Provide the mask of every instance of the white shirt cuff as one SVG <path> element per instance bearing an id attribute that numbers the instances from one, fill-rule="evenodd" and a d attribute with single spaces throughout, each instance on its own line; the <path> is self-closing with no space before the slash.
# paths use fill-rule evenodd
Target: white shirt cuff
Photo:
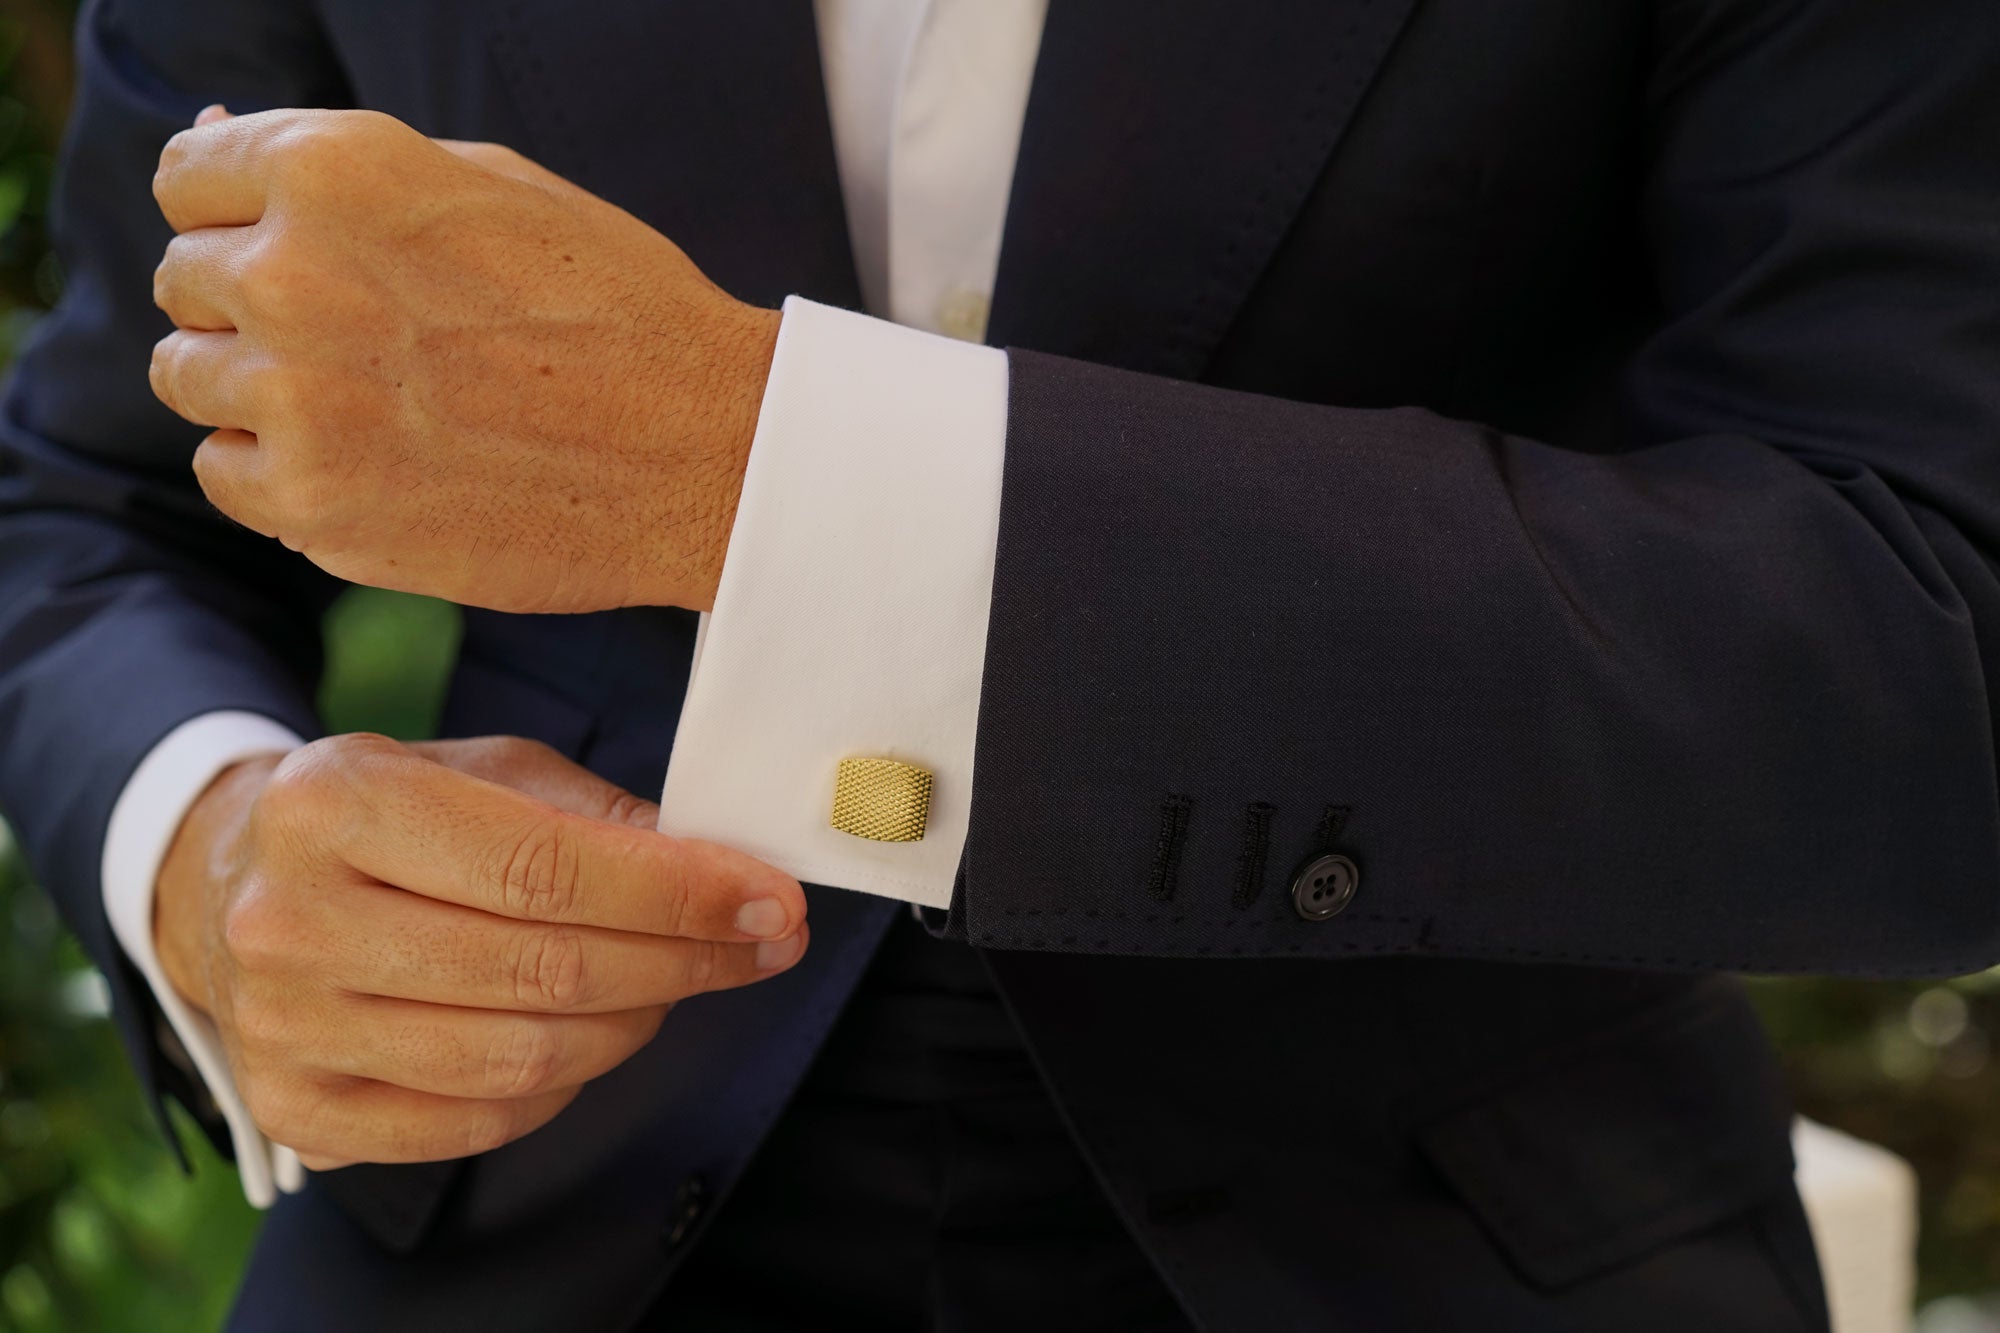
<path id="1" fill-rule="evenodd" d="M 175 728 L 145 755 L 115 802 L 108 824 L 101 867 L 102 893 L 114 936 L 146 981 L 229 1127 L 244 1193 L 254 1207 L 269 1207 L 279 1190 L 293 1193 L 304 1186 L 304 1170 L 292 1150 L 270 1144 L 257 1128 L 237 1091 L 214 1023 L 185 1003 L 167 980 L 154 947 L 152 925 L 155 887 L 160 867 L 185 815 L 214 779 L 234 763 L 258 754 L 295 749 L 304 742 L 289 729 L 260 714 L 219 710 L 198 716 Z"/>
<path id="2" fill-rule="evenodd" d="M 973 755 L 999 523 L 1009 375 L 1006 354 L 796 298 L 787 300 L 714 610 L 704 618 L 662 798 L 661 830 L 734 846 L 809 882 L 874 893 L 933 907 L 948 907 L 969 821 Z M 829 827 L 837 761 L 849 757 L 887 757 L 929 769 L 934 781 L 926 833 L 915 843 L 875 843 Z"/>

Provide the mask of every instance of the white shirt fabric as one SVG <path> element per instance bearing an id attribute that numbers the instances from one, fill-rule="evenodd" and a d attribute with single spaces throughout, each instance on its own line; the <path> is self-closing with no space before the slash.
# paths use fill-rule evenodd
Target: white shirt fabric
<path id="1" fill-rule="evenodd" d="M 260 714 L 220 710 L 184 722 L 148 752 L 122 790 L 108 821 L 101 867 L 101 882 L 110 925 L 120 946 L 142 974 L 229 1127 L 245 1196 L 257 1207 L 268 1207 L 280 1189 L 291 1193 L 302 1187 L 305 1173 L 294 1152 L 267 1144 L 236 1091 L 219 1035 L 211 1020 L 188 1005 L 167 981 L 152 940 L 154 886 L 160 866 L 187 810 L 215 778 L 236 762 L 259 754 L 287 751 L 302 743 L 290 729 Z"/>
<path id="2" fill-rule="evenodd" d="M 864 302 L 876 318 L 788 299 L 714 611 L 705 619 L 663 795 L 662 829 L 737 846 L 809 881 L 938 906 L 948 903 L 969 815 L 971 766 L 998 522 L 1008 377 L 1004 352 L 975 345 L 984 334 L 1013 167 L 1048 0 L 815 0 L 836 159 Z M 218 711 L 184 723 L 147 754 L 113 808 L 103 849 L 102 890 L 115 935 L 149 984 L 229 1125 L 246 1195 L 259 1208 L 305 1181 L 295 1153 L 264 1140 L 236 1093 L 216 1030 L 166 983 L 151 939 L 152 900 L 160 863 L 186 812 L 217 775 L 239 760 L 302 743 L 291 731 L 257 714 Z M 931 769 L 935 782 L 926 837 L 912 844 L 876 844 L 829 829 L 834 766 L 844 756 L 896 757 Z"/>

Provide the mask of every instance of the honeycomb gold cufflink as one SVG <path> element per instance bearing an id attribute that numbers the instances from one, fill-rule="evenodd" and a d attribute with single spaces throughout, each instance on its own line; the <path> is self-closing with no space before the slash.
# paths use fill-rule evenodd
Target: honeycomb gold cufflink
<path id="1" fill-rule="evenodd" d="M 924 768 L 884 758 L 845 758 L 838 763 L 830 824 L 833 829 L 868 840 L 896 843 L 920 841 L 925 834 L 934 776 Z"/>

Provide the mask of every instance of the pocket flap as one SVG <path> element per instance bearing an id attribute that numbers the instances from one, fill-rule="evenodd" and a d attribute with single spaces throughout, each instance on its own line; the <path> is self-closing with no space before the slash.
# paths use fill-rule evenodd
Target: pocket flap
<path id="1" fill-rule="evenodd" d="M 1716 1224 L 1788 1187 L 1792 1172 L 1787 1099 L 1756 1016 L 1732 984 L 1717 982 L 1661 1014 L 1649 1015 L 1430 1124 L 1418 1134 L 1420 1147 L 1524 1277 L 1545 1288 L 1563 1287 L 1638 1257 L 1654 1248 Z"/>

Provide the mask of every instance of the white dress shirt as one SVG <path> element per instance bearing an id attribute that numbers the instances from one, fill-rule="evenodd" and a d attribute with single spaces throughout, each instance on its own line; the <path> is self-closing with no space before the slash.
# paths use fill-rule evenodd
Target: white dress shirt
<path id="1" fill-rule="evenodd" d="M 872 317 L 788 299 L 713 614 L 705 617 L 662 798 L 662 830 L 735 845 L 805 880 L 937 906 L 947 905 L 969 818 L 972 757 L 998 526 L 1008 380 L 1005 353 L 976 345 L 984 335 L 1014 162 L 1048 0 L 816 0 L 815 9 L 837 163 L 862 294 Z M 102 889 L 115 936 L 150 985 L 230 1127 L 246 1197 L 260 1208 L 304 1183 L 296 1155 L 263 1139 L 236 1093 L 216 1030 L 166 983 L 151 939 L 152 900 L 160 862 L 189 807 L 223 769 L 252 755 L 297 747 L 301 738 L 262 715 L 220 711 L 185 722 L 145 756 L 112 810 L 102 860 Z M 849 755 L 905 759 L 934 773 L 929 825 L 921 842 L 885 845 L 847 836 L 828 827 L 835 764 Z"/>

